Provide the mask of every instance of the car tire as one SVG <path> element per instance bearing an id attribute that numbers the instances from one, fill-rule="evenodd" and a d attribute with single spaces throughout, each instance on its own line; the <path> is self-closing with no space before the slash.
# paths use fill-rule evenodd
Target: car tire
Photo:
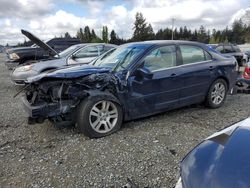
<path id="1" fill-rule="evenodd" d="M 123 117 L 122 110 L 121 106 L 115 102 L 104 98 L 96 97 L 89 97 L 81 102 L 78 107 L 77 118 L 77 122 L 76 126 L 80 132 L 91 138 L 98 138 L 107 136 L 119 130 L 121 126 Z"/>
<path id="2" fill-rule="evenodd" d="M 206 105 L 207 106 L 211 108 L 218 108 L 222 106 L 225 101 L 227 95 L 228 87 L 226 81 L 223 79 L 218 79 L 213 82 L 208 91 L 205 103 Z"/>

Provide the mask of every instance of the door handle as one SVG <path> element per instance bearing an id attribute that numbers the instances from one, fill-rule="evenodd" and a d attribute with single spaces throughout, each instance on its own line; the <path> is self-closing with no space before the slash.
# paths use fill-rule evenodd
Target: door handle
<path id="1" fill-rule="evenodd" d="M 170 76 L 170 79 L 176 79 L 174 78 L 178 75 L 176 73 L 172 73 Z"/>
<path id="2" fill-rule="evenodd" d="M 211 71 L 215 69 L 214 68 L 213 66 L 209 66 L 209 70 Z"/>

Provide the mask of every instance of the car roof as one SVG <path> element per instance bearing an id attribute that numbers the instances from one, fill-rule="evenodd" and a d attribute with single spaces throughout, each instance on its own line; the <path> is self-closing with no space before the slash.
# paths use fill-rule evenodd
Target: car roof
<path id="1" fill-rule="evenodd" d="M 83 43 L 74 45 L 71 46 L 81 47 L 88 46 L 96 45 L 100 45 L 111 46 L 116 47 L 118 46 L 114 44 L 100 43 Z"/>
<path id="2" fill-rule="evenodd" d="M 206 45 L 203 43 L 191 41 L 181 40 L 149 40 L 151 41 L 146 41 L 136 42 L 126 43 L 129 44 L 136 44 L 134 45 L 138 44 L 153 45 L 170 44 L 187 44 L 202 45 Z"/>

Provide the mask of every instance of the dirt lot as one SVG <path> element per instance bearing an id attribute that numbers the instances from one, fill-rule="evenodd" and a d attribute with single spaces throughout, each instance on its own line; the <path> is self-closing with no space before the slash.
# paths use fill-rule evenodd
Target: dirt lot
<path id="1" fill-rule="evenodd" d="M 28 125 L 21 105 L 20 96 L 14 99 L 13 96 L 18 89 L 10 82 L 9 73 L 3 63 L 3 59 L 1 56 L 0 63 L 0 157 L 0 187 L 121 187 L 126 184 L 126 177 L 132 178 L 140 187 L 173 187 L 179 175 L 179 163 L 186 153 L 203 139 L 212 133 L 242 119 L 248 117 L 250 113 L 250 95 L 242 94 L 240 95 L 228 96 L 226 103 L 222 108 L 214 110 L 208 109 L 200 105 L 183 108 L 147 118 L 131 122 L 125 123 L 121 131 L 105 138 L 91 140 L 79 133 L 74 129 L 59 129 L 54 127 L 48 122 L 37 125 Z"/>

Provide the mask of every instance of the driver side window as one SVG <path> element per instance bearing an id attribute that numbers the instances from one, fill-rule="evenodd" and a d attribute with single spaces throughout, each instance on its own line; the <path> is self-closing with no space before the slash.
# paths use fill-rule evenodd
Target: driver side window
<path id="1" fill-rule="evenodd" d="M 176 49 L 174 45 L 170 45 L 168 46 L 160 47 L 152 51 L 145 57 L 144 62 L 144 67 L 148 69 L 152 72 L 157 71 L 164 69 L 169 68 L 176 66 Z"/>

